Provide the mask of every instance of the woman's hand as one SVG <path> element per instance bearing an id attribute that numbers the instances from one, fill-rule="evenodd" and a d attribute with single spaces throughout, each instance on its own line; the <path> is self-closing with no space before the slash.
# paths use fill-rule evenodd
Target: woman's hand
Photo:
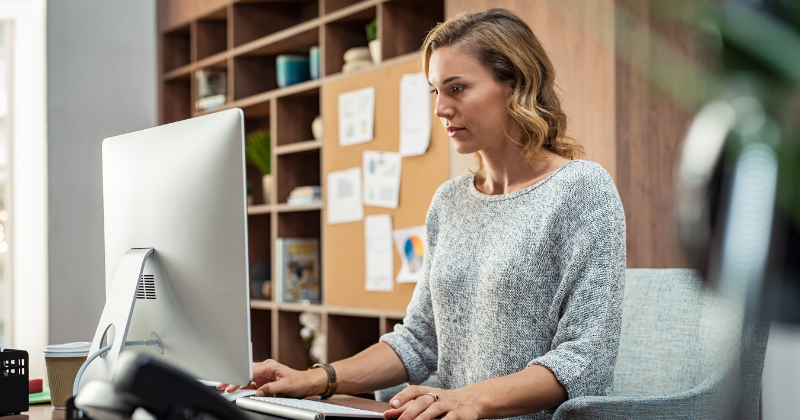
<path id="1" fill-rule="evenodd" d="M 216 389 L 231 392 L 241 389 L 257 389 L 256 396 L 273 396 L 303 398 L 310 395 L 321 394 L 325 391 L 327 384 L 327 375 L 324 369 L 316 369 L 309 371 L 300 371 L 292 369 L 273 360 L 269 359 L 259 363 L 254 363 L 253 370 L 254 382 L 244 388 L 236 385 L 219 384 Z"/>
<path id="2" fill-rule="evenodd" d="M 440 416 L 445 420 L 478 420 L 481 416 L 477 404 L 477 396 L 465 389 L 445 390 L 437 388 L 417 386 L 409 386 L 392 398 L 390 403 L 393 408 L 384 412 L 384 418 L 388 419 L 411 420 L 431 420 Z"/>

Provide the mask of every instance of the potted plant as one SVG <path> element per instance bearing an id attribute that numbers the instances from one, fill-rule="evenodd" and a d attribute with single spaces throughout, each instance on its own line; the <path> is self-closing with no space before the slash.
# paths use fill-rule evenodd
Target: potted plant
<path id="1" fill-rule="evenodd" d="M 272 187 L 271 164 L 271 142 L 269 132 L 265 131 L 255 131 L 248 135 L 245 142 L 245 150 L 247 161 L 257 167 L 262 173 L 262 181 L 264 197 L 264 203 L 269 203 L 270 201 Z"/>
<path id="2" fill-rule="evenodd" d="M 365 26 L 366 34 L 368 40 L 368 44 L 373 63 L 377 65 L 381 62 L 381 46 L 377 31 L 377 21 L 378 20 L 374 19 Z"/>

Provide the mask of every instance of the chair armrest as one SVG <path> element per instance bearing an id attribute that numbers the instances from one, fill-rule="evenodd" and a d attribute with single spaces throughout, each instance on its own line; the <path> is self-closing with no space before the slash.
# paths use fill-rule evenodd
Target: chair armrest
<path id="1" fill-rule="evenodd" d="M 708 379 L 690 390 L 668 395 L 640 397 L 630 396 L 585 396 L 567 400 L 558 407 L 553 416 L 552 420 L 569 419 L 641 419 L 663 418 L 678 419 L 722 419 L 731 418 L 731 412 L 737 408 L 731 399 L 733 388 L 729 388 L 737 381 L 717 377 Z"/>

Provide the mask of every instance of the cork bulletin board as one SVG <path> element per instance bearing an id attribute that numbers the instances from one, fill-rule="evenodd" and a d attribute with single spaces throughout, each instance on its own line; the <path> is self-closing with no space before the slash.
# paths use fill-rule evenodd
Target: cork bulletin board
<path id="1" fill-rule="evenodd" d="M 400 131 L 399 102 L 400 81 L 403 74 L 421 72 L 419 62 L 416 57 L 392 64 L 384 65 L 371 71 L 329 82 L 322 86 L 322 113 L 324 121 L 323 185 L 326 192 L 327 173 L 362 166 L 363 151 L 399 151 L 399 135 Z M 324 217 L 323 228 L 324 293 L 326 305 L 392 311 L 405 311 L 413 292 L 415 283 L 395 283 L 392 292 L 365 292 L 365 234 L 363 221 L 330 225 Z M 423 225 L 430 202 L 437 188 L 448 179 L 448 138 L 437 118 L 433 115 L 430 147 L 424 155 L 403 158 L 398 209 L 364 206 L 364 215 L 387 214 L 391 216 L 394 230 Z M 338 142 L 338 98 L 339 94 L 371 86 L 375 88 L 375 110 L 374 137 L 372 141 L 343 147 Z M 395 277 L 401 268 L 401 258 L 394 248 Z"/>

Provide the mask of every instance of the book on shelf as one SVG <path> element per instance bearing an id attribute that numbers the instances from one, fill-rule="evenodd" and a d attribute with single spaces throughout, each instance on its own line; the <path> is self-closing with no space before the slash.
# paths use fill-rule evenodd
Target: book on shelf
<path id="1" fill-rule="evenodd" d="M 319 240 L 315 238 L 276 238 L 276 265 L 277 269 L 275 286 L 276 290 L 275 297 L 277 302 L 294 303 L 310 303 L 317 304 L 321 303 L 321 284 L 320 269 Z"/>
<path id="2" fill-rule="evenodd" d="M 290 194 L 286 204 L 293 205 L 303 205 L 316 203 L 321 201 L 322 197 L 322 191 L 320 186 L 300 186 L 293 189 Z"/>
<path id="3" fill-rule="evenodd" d="M 227 97 L 227 71 L 224 69 L 198 69 L 195 73 L 197 84 L 197 98 L 195 106 L 196 111 L 203 111 L 216 108 L 225 104 Z"/>

